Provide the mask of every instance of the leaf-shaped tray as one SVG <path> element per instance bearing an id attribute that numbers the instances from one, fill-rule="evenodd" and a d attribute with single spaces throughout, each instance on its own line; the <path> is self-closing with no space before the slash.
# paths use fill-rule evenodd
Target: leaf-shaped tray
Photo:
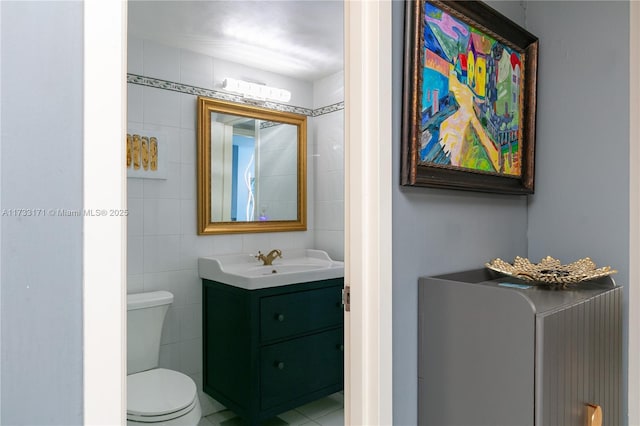
<path id="1" fill-rule="evenodd" d="M 545 257 L 537 264 L 531 263 L 528 259 L 517 256 L 512 265 L 498 258 L 484 265 L 489 269 L 525 280 L 539 282 L 551 285 L 560 286 L 564 287 L 569 284 L 595 279 L 617 273 L 617 271 L 608 266 L 597 268 L 595 264 L 591 259 L 587 257 L 563 266 L 559 260 L 549 256 Z"/>

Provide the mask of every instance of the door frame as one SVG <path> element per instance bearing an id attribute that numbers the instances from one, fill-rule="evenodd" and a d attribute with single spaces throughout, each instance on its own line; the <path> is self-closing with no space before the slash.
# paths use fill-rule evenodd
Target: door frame
<path id="1" fill-rule="evenodd" d="M 345 0 L 345 38 L 349 61 L 345 61 L 345 108 L 346 120 L 345 179 L 348 183 L 345 218 L 346 282 L 352 285 L 352 310 L 346 321 L 345 424 L 392 424 L 391 247 L 391 2 L 387 0 L 361 1 Z M 124 424 L 126 409 L 126 224 L 125 218 L 84 217 L 83 254 L 84 424 Z M 127 1 L 84 0 L 84 208 L 126 209 L 126 176 L 124 166 L 124 146 L 113 142 L 122 139 L 126 129 L 126 63 Z"/>
<path id="2" fill-rule="evenodd" d="M 345 257 L 345 284 L 351 288 L 351 310 L 345 317 L 345 388 L 345 425 L 389 425 L 393 423 L 392 340 L 392 181 L 392 1 L 345 1 Z"/>
<path id="3" fill-rule="evenodd" d="M 126 219 L 122 216 L 83 216 L 83 363 L 84 424 L 91 425 L 126 424 Z M 126 208 L 126 177 L 124 143 L 124 137 L 126 130 L 126 55 L 127 1 L 84 0 L 84 136 L 83 209 L 122 211 Z"/>

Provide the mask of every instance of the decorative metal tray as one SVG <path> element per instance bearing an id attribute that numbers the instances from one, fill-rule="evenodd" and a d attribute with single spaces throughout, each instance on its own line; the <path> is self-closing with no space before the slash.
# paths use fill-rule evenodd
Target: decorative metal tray
<path id="1" fill-rule="evenodd" d="M 498 258 L 484 265 L 489 269 L 528 281 L 540 282 L 548 285 L 565 287 L 569 284 L 577 283 L 602 277 L 617 273 L 617 271 L 608 266 L 597 268 L 595 264 L 589 257 L 581 259 L 563 266 L 559 260 L 549 256 L 545 257 L 537 264 L 531 263 L 528 259 L 517 256 L 512 265 Z"/>

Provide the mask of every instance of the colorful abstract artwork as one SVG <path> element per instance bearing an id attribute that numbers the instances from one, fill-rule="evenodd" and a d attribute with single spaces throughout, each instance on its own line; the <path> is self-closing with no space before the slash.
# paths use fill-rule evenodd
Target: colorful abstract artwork
<path id="1" fill-rule="evenodd" d="M 531 193 L 532 187 L 532 139 L 533 129 L 526 127 L 535 106 L 535 74 L 537 59 L 537 38 L 531 36 L 531 44 L 521 47 L 507 41 L 508 37 L 502 36 L 465 17 L 464 10 L 455 9 L 457 3 L 472 3 L 470 7 L 489 8 L 478 2 L 423 2 L 421 8 L 413 10 L 417 35 L 414 39 L 416 57 L 409 61 L 405 57 L 405 65 L 411 64 L 417 80 L 407 85 L 414 88 L 410 101 L 404 103 L 413 107 L 411 122 L 414 134 L 409 135 L 412 144 L 410 152 L 414 175 L 422 167 L 436 168 L 510 179 L 531 179 Z M 473 178 L 465 177 L 461 187 L 473 189 Z M 509 23 L 504 28 L 511 30 L 517 26 L 491 9 L 492 13 Z M 435 186 L 456 187 L 457 183 L 436 182 Z M 490 183 L 484 183 L 489 186 L 480 190 L 491 190 Z M 532 77 L 534 92 L 530 93 Z M 507 186 L 514 186 L 513 182 L 507 182 Z"/>
<path id="2" fill-rule="evenodd" d="M 425 162 L 460 167 L 477 171 L 500 173 L 519 176 L 521 171 L 519 138 L 520 130 L 520 82 L 522 71 L 521 55 L 488 35 L 454 18 L 428 2 L 425 6 L 423 87 L 420 161 Z"/>

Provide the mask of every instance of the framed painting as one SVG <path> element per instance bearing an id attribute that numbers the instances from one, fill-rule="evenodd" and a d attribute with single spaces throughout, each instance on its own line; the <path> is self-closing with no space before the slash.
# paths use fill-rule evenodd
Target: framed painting
<path id="1" fill-rule="evenodd" d="M 474 1 L 418 1 L 406 1 L 404 58 L 401 185 L 420 186 L 515 194 L 527 194 L 534 192 L 534 161 L 538 38 L 483 3 Z"/>

